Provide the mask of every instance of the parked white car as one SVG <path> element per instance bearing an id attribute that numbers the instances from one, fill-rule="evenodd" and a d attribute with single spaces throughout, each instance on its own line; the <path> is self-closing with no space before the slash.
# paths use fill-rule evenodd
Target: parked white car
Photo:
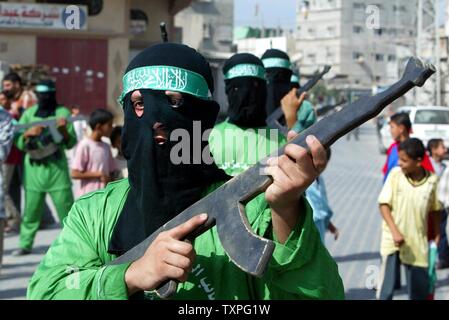
<path id="1" fill-rule="evenodd" d="M 444 140 L 446 147 L 449 147 L 449 107 L 431 106 L 405 106 L 398 109 L 397 112 L 404 112 L 410 115 L 409 116 L 412 124 L 412 132 L 411 136 L 418 138 L 423 141 L 423 142 L 426 147 L 429 140 L 435 138 L 440 138 Z M 384 154 L 393 141 L 390 133 L 389 122 L 389 118 L 380 129 L 380 144 L 379 148 Z"/>

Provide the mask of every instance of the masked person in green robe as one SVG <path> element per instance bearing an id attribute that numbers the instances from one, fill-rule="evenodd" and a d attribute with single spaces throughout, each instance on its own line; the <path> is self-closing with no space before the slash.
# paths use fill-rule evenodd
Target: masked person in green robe
<path id="1" fill-rule="evenodd" d="M 246 53 L 236 54 L 226 61 L 223 70 L 225 81 L 225 90 L 228 100 L 228 116 L 226 120 L 216 125 L 210 135 L 209 142 L 211 152 L 218 166 L 232 176 L 236 176 L 276 150 L 286 143 L 286 139 L 276 129 L 270 130 L 266 124 L 266 113 L 265 106 L 267 94 L 265 71 L 262 61 L 254 55 Z"/>
<path id="2" fill-rule="evenodd" d="M 55 84 L 52 80 L 44 80 L 35 87 L 38 97 L 38 104 L 26 110 L 20 119 L 18 124 L 30 124 L 34 122 L 53 119 L 58 130 L 62 137 L 61 141 L 54 141 L 54 137 L 46 126 L 33 126 L 16 137 L 15 142 L 17 147 L 26 153 L 24 161 L 24 174 L 25 206 L 20 231 L 20 238 L 19 249 L 15 250 L 12 255 L 18 255 L 30 254 L 35 236 L 39 228 L 44 206 L 45 196 L 48 192 L 52 200 L 61 223 L 67 215 L 74 201 L 65 150 L 73 147 L 76 143 L 76 136 L 72 125 L 65 120 L 71 115 L 69 109 L 57 104 Z"/>
<path id="3" fill-rule="evenodd" d="M 290 59 L 287 53 L 277 49 L 269 49 L 263 54 L 262 58 L 267 74 L 267 98 L 266 107 L 267 115 L 271 114 L 280 106 L 283 99 L 288 100 L 286 103 L 289 105 L 296 99 L 296 90 L 300 88 L 299 79 L 292 78 L 293 74 L 291 67 Z M 298 133 L 303 131 L 315 123 L 317 119 L 312 105 L 308 100 L 304 100 L 302 104 L 297 109 L 287 108 L 282 108 L 286 119 L 286 124 L 289 129 Z"/>
<path id="4" fill-rule="evenodd" d="M 304 149 L 297 146 L 287 146 L 287 155 L 267 166 L 266 173 L 273 177 L 274 183 L 262 194 L 247 204 L 246 210 L 249 222 L 256 233 L 275 241 L 276 248 L 263 278 L 255 278 L 242 271 L 231 262 L 220 243 L 215 226 L 197 238 L 192 245 L 180 240 L 207 220 L 207 213 L 201 213 L 180 226 L 159 234 L 142 257 L 131 263 L 108 265 L 110 261 L 133 247 L 181 211 L 215 189 L 230 177 L 213 162 L 199 161 L 192 147 L 183 162 L 174 161 L 171 151 L 180 142 L 172 137 L 182 131 L 192 135 L 196 125 L 201 122 L 201 135 L 213 127 L 219 110 L 218 104 L 209 98 L 214 89 L 213 78 L 209 64 L 198 52 L 184 45 L 164 43 L 147 48 L 132 60 L 124 75 L 122 101 L 125 114 L 122 139 L 123 153 L 128 162 L 129 178 L 109 184 L 105 189 L 83 196 L 75 202 L 65 222 L 64 229 L 49 250 L 30 282 L 27 295 L 31 299 L 108 299 L 155 298 L 154 289 L 169 278 L 180 281 L 174 299 L 333 299 L 344 298 L 343 289 L 336 265 L 325 249 L 320 244 L 319 236 L 310 227 L 313 223 L 311 210 L 301 194 L 326 164 L 325 150 L 315 138 L 309 137 L 310 157 Z M 208 141 L 201 140 L 202 151 L 208 147 Z"/>

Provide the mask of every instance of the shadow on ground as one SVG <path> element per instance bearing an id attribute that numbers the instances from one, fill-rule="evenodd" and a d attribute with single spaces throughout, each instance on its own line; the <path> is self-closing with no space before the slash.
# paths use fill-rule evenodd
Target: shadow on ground
<path id="1" fill-rule="evenodd" d="M 352 254 L 344 256 L 340 256 L 334 257 L 334 259 L 337 263 L 353 261 L 370 260 L 380 259 L 380 256 L 379 252 L 364 252 L 362 253 Z"/>

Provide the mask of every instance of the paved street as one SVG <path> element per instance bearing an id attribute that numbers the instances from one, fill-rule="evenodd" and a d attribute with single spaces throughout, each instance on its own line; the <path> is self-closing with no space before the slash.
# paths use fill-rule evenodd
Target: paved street
<path id="1" fill-rule="evenodd" d="M 345 287 L 347 299 L 375 299 L 375 292 L 371 287 L 375 284 L 373 280 L 377 274 L 380 262 L 379 252 L 380 230 L 381 218 L 377 208 L 376 200 L 381 188 L 381 170 L 385 157 L 379 154 L 373 125 L 369 124 L 360 129 L 360 141 L 356 142 L 343 139 L 335 144 L 331 162 L 325 174 L 325 178 L 330 202 L 335 214 L 334 223 L 340 230 L 341 235 L 337 242 L 328 235 L 326 240 L 330 251 L 337 261 Z M 39 231 L 36 240 L 36 246 L 32 255 L 16 258 L 9 254 L 17 247 L 18 237 L 14 236 L 7 237 L 5 241 L 6 248 L 3 268 L 0 278 L 0 299 L 21 299 L 25 297 L 27 283 L 42 256 L 53 239 L 57 236 L 59 229 Z M 438 285 L 436 295 L 436 299 L 449 299 L 449 271 L 438 272 Z M 404 290 L 397 295 L 396 299 L 405 299 L 406 295 Z"/>

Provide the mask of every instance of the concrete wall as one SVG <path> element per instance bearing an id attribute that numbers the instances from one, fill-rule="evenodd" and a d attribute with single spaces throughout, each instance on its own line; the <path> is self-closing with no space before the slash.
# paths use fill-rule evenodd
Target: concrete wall
<path id="1" fill-rule="evenodd" d="M 32 64 L 36 62 L 36 36 L 16 35 L 9 35 L 5 33 L 0 35 L 0 61 L 6 62 L 10 64 Z"/>
<path id="2" fill-rule="evenodd" d="M 104 2 L 103 9 L 99 15 L 93 16 L 88 16 L 88 30 L 91 31 L 103 32 L 112 33 L 123 34 L 128 32 L 128 25 L 129 11 L 128 6 L 129 0 L 106 0 Z"/>
<path id="3" fill-rule="evenodd" d="M 372 82 L 368 72 L 361 67 L 353 55 L 357 53 L 362 54 L 366 63 L 375 77 L 380 77 L 378 84 L 383 86 L 397 80 L 399 64 L 401 59 L 401 50 L 396 49 L 398 42 L 412 43 L 412 38 L 415 31 L 416 0 L 407 1 L 403 0 L 380 0 L 376 2 L 379 9 L 380 27 L 382 31 L 381 35 L 376 34 L 376 30 L 366 25 L 369 15 L 366 11 L 366 6 L 372 4 L 372 0 L 347 0 L 341 1 L 317 0 L 312 2 L 307 18 L 298 7 L 297 30 L 297 49 L 304 57 L 301 65 L 304 73 L 310 72 L 314 64 L 331 63 L 334 67 L 332 72 L 346 75 L 348 84 L 355 84 L 367 87 L 371 86 Z M 376 60 L 376 54 L 383 55 L 383 61 Z M 354 28 L 360 28 L 359 33 L 355 32 Z M 395 6 L 401 10 L 393 10 Z M 389 62 L 389 56 L 394 57 Z M 315 56 L 315 61 L 311 58 Z"/>
<path id="4" fill-rule="evenodd" d="M 123 118 L 123 112 L 121 106 L 117 103 L 117 99 L 120 95 L 122 90 L 122 78 L 125 70 L 128 64 L 128 58 L 129 50 L 128 43 L 129 43 L 127 38 L 116 38 L 108 40 L 108 74 L 107 97 L 107 105 L 114 113 L 117 122 L 122 124 Z"/>
<path id="5" fill-rule="evenodd" d="M 234 0 L 222 0 L 218 1 L 199 1 L 193 2 L 191 6 L 178 13 L 175 17 L 175 26 L 182 28 L 182 42 L 200 50 L 220 52 L 230 52 L 232 48 L 233 32 L 233 22 Z"/>

